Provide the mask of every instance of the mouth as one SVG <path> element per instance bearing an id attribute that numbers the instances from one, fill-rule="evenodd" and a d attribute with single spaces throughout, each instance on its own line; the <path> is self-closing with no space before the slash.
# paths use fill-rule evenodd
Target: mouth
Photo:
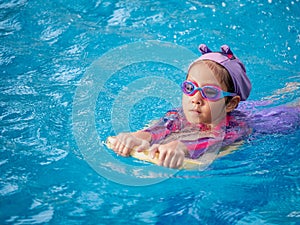
<path id="1" fill-rule="evenodd" d="M 190 109 L 192 110 L 188 110 L 192 113 L 197 114 L 201 114 L 201 111 L 197 109 Z"/>

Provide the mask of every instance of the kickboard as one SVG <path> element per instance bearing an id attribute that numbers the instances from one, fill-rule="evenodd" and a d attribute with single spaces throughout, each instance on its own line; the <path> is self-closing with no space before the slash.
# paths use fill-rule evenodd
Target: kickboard
<path id="1" fill-rule="evenodd" d="M 149 151 L 147 150 L 146 150 L 142 152 L 138 152 L 133 149 L 130 154 L 132 157 L 140 160 L 156 164 L 158 164 L 158 152 L 155 157 L 155 158 L 150 157 Z M 185 169 L 189 170 L 196 169 L 203 164 L 202 162 L 192 159 L 185 158 L 183 164 L 179 169 Z M 108 148 L 112 149 L 112 144 L 111 144 L 114 137 L 108 137 L 106 141 L 106 144 Z"/>
<path id="2" fill-rule="evenodd" d="M 158 156 L 159 154 L 157 153 L 155 158 L 150 157 L 148 149 L 142 152 L 138 152 L 133 149 L 130 154 L 133 158 L 144 161 L 156 164 L 158 165 Z M 194 170 L 198 168 L 203 166 L 204 164 L 203 162 L 193 159 L 184 158 L 183 166 L 178 169 Z M 223 157 L 235 151 L 242 145 L 244 141 L 239 141 L 229 146 L 225 147 L 222 148 L 219 153 L 216 157 L 217 158 Z M 107 147 L 111 149 L 111 141 L 116 137 L 108 137 L 106 141 L 106 143 Z"/>

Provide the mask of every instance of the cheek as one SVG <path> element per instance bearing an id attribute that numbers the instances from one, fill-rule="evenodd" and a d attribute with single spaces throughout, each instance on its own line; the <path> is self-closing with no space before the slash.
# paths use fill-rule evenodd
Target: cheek
<path id="1" fill-rule="evenodd" d="M 223 101 L 217 101 L 219 102 L 214 102 L 210 104 L 210 107 L 211 115 L 213 119 L 222 118 L 226 115 L 225 104 L 225 102 Z"/>
<path id="2" fill-rule="evenodd" d="M 215 102 L 211 102 L 208 104 L 210 109 L 212 110 L 210 111 L 215 111 L 219 109 L 219 104 Z"/>

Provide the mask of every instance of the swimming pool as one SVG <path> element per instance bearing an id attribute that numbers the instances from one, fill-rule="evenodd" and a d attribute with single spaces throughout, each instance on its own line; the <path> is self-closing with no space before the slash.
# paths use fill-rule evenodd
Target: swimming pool
<path id="1" fill-rule="evenodd" d="M 152 119 L 160 117 L 166 110 L 180 101 L 176 92 L 158 92 L 156 88 L 163 82 L 170 88 L 181 82 L 187 62 L 196 53 L 199 43 L 206 43 L 215 50 L 225 43 L 231 46 L 236 54 L 245 62 L 253 87 L 250 100 L 274 100 L 273 105 L 295 101 L 300 95 L 299 51 L 300 41 L 300 0 L 288 1 L 257 0 L 227 1 L 86 1 L 81 0 L 70 2 L 65 0 L 49 1 L 4 0 L 0 2 L 0 64 L 1 68 L 0 99 L 0 149 L 0 224 L 7 224 L 171 224 L 300 224 L 300 185 L 299 176 L 300 130 L 285 135 L 267 135 L 249 140 L 237 151 L 213 162 L 205 170 L 172 172 L 153 168 L 131 159 L 119 159 L 109 152 L 102 143 L 106 137 L 120 130 L 136 130 Z M 107 70 L 97 70 L 97 63 L 109 62 L 110 57 L 117 57 Z M 135 168 L 134 172 L 120 169 L 115 162 Z M 94 119 L 91 125 L 81 117 L 75 115 L 89 115 Z M 114 177 L 104 171 L 109 166 L 114 169 Z M 143 54 L 143 50 L 151 48 L 153 55 Z M 126 54 L 130 54 L 136 61 L 126 60 Z M 135 102 L 133 93 L 143 97 Z M 173 51 L 178 51 L 178 61 L 170 59 L 177 58 Z M 146 85 L 147 89 L 136 90 Z M 94 149 L 94 142 L 100 148 Z M 98 157 L 101 151 L 106 153 Z M 144 172 L 151 170 L 151 174 Z"/>

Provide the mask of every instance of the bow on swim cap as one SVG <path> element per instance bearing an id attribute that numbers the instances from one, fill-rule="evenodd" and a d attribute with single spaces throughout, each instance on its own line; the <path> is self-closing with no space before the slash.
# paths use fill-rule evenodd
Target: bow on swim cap
<path id="1" fill-rule="evenodd" d="M 233 81 L 235 92 L 237 94 L 240 96 L 242 101 L 246 100 L 248 97 L 250 93 L 252 86 L 250 81 L 246 74 L 245 66 L 243 64 L 237 57 L 235 57 L 229 47 L 229 46 L 225 45 L 221 46 L 221 52 L 213 52 L 204 44 L 202 44 L 198 47 L 202 54 L 202 56 L 198 58 L 195 62 L 202 60 L 210 60 L 215 62 L 223 66 L 229 73 Z"/>

